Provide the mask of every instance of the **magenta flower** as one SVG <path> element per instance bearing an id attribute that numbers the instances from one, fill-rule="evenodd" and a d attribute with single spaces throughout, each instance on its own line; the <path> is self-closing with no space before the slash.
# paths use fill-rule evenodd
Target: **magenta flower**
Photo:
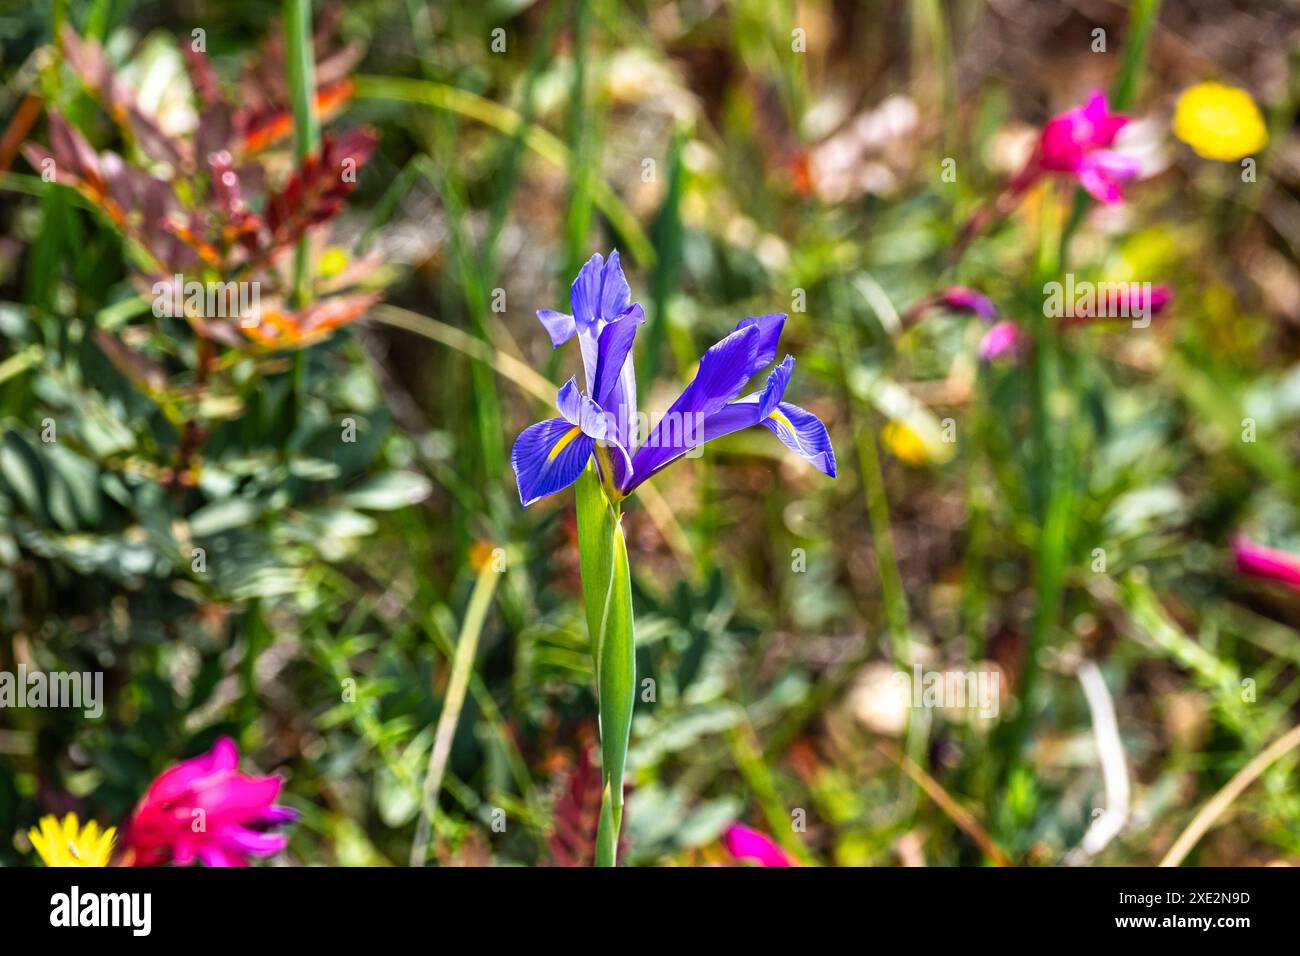
<path id="1" fill-rule="evenodd" d="M 986 331 L 979 344 L 979 357 L 984 362 L 992 362 L 1005 355 L 1018 355 L 1022 347 L 1022 336 L 1019 328 L 1013 321 L 1003 320 L 995 324 Z"/>
<path id="2" fill-rule="evenodd" d="M 1022 178 L 1034 179 L 1039 172 L 1061 173 L 1074 177 L 1082 187 L 1098 200 L 1109 204 L 1122 200 L 1122 185 L 1138 176 L 1139 166 L 1136 159 L 1111 149 L 1118 134 L 1130 121 L 1127 116 L 1110 112 L 1105 93 L 1098 91 L 1093 93 L 1085 105 L 1067 111 L 1051 119 L 1044 128 L 1035 155 Z"/>
<path id="3" fill-rule="evenodd" d="M 1280 582 L 1296 590 L 1300 590 L 1300 556 L 1256 544 L 1242 535 L 1238 535 L 1233 543 L 1233 551 L 1237 569 L 1240 573 L 1268 580 Z"/>
<path id="4" fill-rule="evenodd" d="M 989 297 L 973 289 L 962 286 L 951 286 L 941 290 L 937 297 L 938 303 L 951 310 L 975 315 L 987 321 L 993 321 L 998 318 L 999 312 L 996 306 Z"/>
<path id="5" fill-rule="evenodd" d="M 1161 313 L 1172 300 L 1172 291 L 1169 285 L 1132 282 L 1116 284 L 1104 294 L 1099 291 L 1093 306 L 1086 302 L 1074 304 L 1070 318 L 1074 321 L 1089 321 L 1095 318 L 1136 317 L 1153 318 Z"/>
<path id="6" fill-rule="evenodd" d="M 763 867 L 790 867 L 796 865 L 790 856 L 770 838 L 759 832 L 740 824 L 732 824 L 724 833 L 724 842 L 729 853 L 738 861 L 751 861 Z"/>
<path id="7" fill-rule="evenodd" d="M 127 865 L 144 866 L 172 863 L 187 865 L 197 858 L 209 867 L 247 866 L 249 856 L 267 856 L 285 848 L 287 836 L 266 832 L 269 827 L 298 819 L 297 810 L 273 804 L 283 782 L 275 776 L 253 777 L 238 772 L 238 754 L 234 741 L 222 736 L 212 750 L 166 770 L 154 780 L 129 821 L 123 841 Z"/>

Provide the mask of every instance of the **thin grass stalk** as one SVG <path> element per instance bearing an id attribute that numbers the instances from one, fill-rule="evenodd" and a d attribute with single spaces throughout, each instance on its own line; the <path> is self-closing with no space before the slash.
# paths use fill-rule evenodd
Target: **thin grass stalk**
<path id="1" fill-rule="evenodd" d="M 574 161 L 571 171 L 571 188 L 566 221 L 566 231 L 568 266 L 565 275 L 576 275 L 584 260 L 591 219 L 591 185 L 594 151 L 587 107 L 587 57 L 590 30 L 588 0 L 573 0 L 573 75 L 570 99 L 568 138 Z"/>
<path id="2" fill-rule="evenodd" d="M 435 732 L 435 736 L 423 789 L 420 813 L 410 855 L 410 866 L 421 867 L 426 861 L 432 820 L 436 812 L 437 797 L 441 790 L 451 747 L 464 703 L 481 634 L 500 574 L 490 562 L 485 562 L 479 573 L 463 620 L 452 663 L 452 668 L 446 695 Z"/>
<path id="3" fill-rule="evenodd" d="M 751 722 L 746 715 L 728 734 L 728 742 L 737 768 L 762 810 L 770 832 L 783 848 L 805 865 L 816 865 L 816 861 L 802 841 L 796 836 L 792 818 L 780 796 L 775 779 Z"/>
<path id="4" fill-rule="evenodd" d="M 869 410 L 859 414 L 851 380 L 852 357 L 856 352 L 856 337 L 853 332 L 851 311 L 848 306 L 848 298 L 841 286 L 836 284 L 832 286 L 833 304 L 838 320 L 841 383 L 850 406 L 851 425 L 858 457 L 860 477 L 872 532 L 872 542 L 877 558 L 887 626 L 891 637 L 891 650 L 897 665 L 904 670 L 911 667 L 910 629 L 908 604 L 895 552 L 889 506 L 875 438 L 871 431 Z"/>
<path id="5" fill-rule="evenodd" d="M 1056 440 L 1051 404 L 1059 360 L 1058 332 L 1041 307 L 1028 309 L 1034 346 L 1028 366 L 1028 384 L 1033 427 L 1032 459 L 1030 467 L 1030 500 L 1037 513 L 1039 526 L 1034 559 L 1033 582 L 1036 600 L 1029 641 L 1017 686 L 1018 711 L 1002 733 L 1003 783 L 1024 758 L 1023 752 L 1037 699 L 1037 686 L 1042 653 L 1059 614 L 1063 585 L 1065 498 L 1057 493 L 1061 476 L 1065 474 L 1064 460 L 1068 444 Z M 1060 204 L 1049 199 L 1044 202 L 1037 270 L 1039 284 L 1057 276 L 1061 265 L 1059 240 L 1069 228 L 1068 221 L 1061 225 Z"/>
<path id="6" fill-rule="evenodd" d="M 402 102 L 447 110 L 511 135 L 521 133 L 528 148 L 548 163 L 568 172 L 575 161 L 569 147 L 552 133 L 536 125 L 529 125 L 517 111 L 471 92 L 442 83 L 409 78 L 362 75 L 354 78 L 354 100 L 373 100 Z M 591 183 L 591 200 L 606 218 L 633 259 L 644 268 L 653 268 L 657 257 L 653 245 L 633 212 L 604 179 L 596 178 Z"/>

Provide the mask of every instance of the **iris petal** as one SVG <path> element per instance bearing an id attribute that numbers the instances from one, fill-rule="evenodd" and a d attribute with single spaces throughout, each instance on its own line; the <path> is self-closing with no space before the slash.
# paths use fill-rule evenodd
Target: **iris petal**
<path id="1" fill-rule="evenodd" d="M 734 399 L 752 376 L 751 370 L 762 334 L 757 326 L 751 325 L 737 329 L 708 350 L 702 358 L 696 376 L 651 431 L 633 456 L 634 477 L 631 485 L 622 486 L 627 490 L 635 486 L 687 451 L 708 440 L 709 418 L 722 410 Z"/>
<path id="2" fill-rule="evenodd" d="M 837 471 L 834 452 L 825 426 L 815 415 L 793 404 L 780 402 L 770 415 L 762 420 L 761 424 L 773 432 L 785 446 L 802 457 L 825 475 L 834 478 Z"/>
<path id="3" fill-rule="evenodd" d="M 769 375 L 760 397 L 761 416 L 765 418 L 773 413 L 784 396 L 787 387 L 795 366 L 795 359 L 788 354 L 781 364 L 775 367 Z"/>
<path id="4" fill-rule="evenodd" d="M 758 347 L 750 372 L 751 376 L 772 363 L 775 359 L 778 343 L 787 315 L 783 313 L 773 313 L 755 317 L 746 318 L 736 325 L 736 331 L 751 326 L 758 327 L 760 336 Z"/>
<path id="5" fill-rule="evenodd" d="M 553 347 L 558 347 L 568 341 L 575 333 L 577 329 L 576 321 L 573 316 L 553 310 L 543 309 L 536 312 L 537 317 L 546 330 L 551 340 Z"/>
<path id="6" fill-rule="evenodd" d="M 579 419 L 583 397 L 574 375 L 557 391 L 556 406 L 565 420 L 574 425 L 579 424 Z"/>
<path id="7" fill-rule="evenodd" d="M 521 433 L 512 449 L 511 463 L 515 473 L 522 505 L 526 507 L 544 497 L 564 489 L 577 480 L 591 456 L 595 440 L 582 432 L 581 428 L 563 418 L 554 418 L 532 425 Z"/>
<path id="8" fill-rule="evenodd" d="M 571 287 L 571 304 L 574 316 L 580 329 L 602 320 L 608 321 L 626 309 L 630 303 L 631 291 L 622 270 L 619 254 L 615 249 L 607 261 L 597 252 L 580 270 Z"/>
<path id="9" fill-rule="evenodd" d="M 631 364 L 628 360 L 638 326 L 644 322 L 644 312 L 638 304 L 606 325 L 598 337 L 596 376 L 592 389 L 592 395 L 596 402 L 606 407 L 610 394 Z"/>

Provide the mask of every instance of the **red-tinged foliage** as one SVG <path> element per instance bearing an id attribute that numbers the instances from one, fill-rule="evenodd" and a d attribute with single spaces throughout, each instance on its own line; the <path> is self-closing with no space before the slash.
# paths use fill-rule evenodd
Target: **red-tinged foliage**
<path id="1" fill-rule="evenodd" d="M 67 61 L 148 163 L 139 166 L 112 152 L 98 152 L 56 108 L 48 110 L 50 149 L 31 143 L 24 144 L 24 155 L 38 172 L 78 191 L 146 254 L 150 261 L 135 284 L 146 289 L 201 270 L 227 281 L 257 281 L 271 303 L 288 299 L 289 280 L 280 263 L 308 235 L 334 218 L 355 186 L 361 169 L 374 153 L 378 134 L 367 128 L 325 134 L 320 151 L 292 170 L 279 188 L 270 187 L 272 165 L 258 152 L 291 134 L 282 40 L 275 32 L 258 58 L 247 66 L 238 86 L 245 98 L 238 107 L 228 99 L 207 55 L 186 43 L 182 47 L 197 102 L 198 123 L 191 136 L 170 136 L 139 107 L 133 90 L 116 76 L 100 45 L 65 29 L 61 37 Z M 250 338 L 267 347 L 295 347 L 317 339 L 363 314 L 378 296 L 354 293 L 320 301 L 297 313 L 274 309 L 265 311 L 257 328 L 238 330 L 224 315 L 221 322 L 186 316 L 200 336 L 227 344 L 240 344 Z M 360 53 L 354 46 L 330 52 L 333 27 L 327 17 L 315 39 L 319 63 L 318 105 L 324 115 L 335 111 L 350 97 L 352 84 L 347 75 Z M 347 291 L 337 280 L 315 291 L 319 294 Z"/>
<path id="2" fill-rule="evenodd" d="M 245 335 L 267 348 L 300 347 L 321 340 L 334 330 L 359 318 L 382 297 L 379 293 L 356 293 L 333 296 L 319 301 L 296 313 L 275 309 L 263 309 L 257 325 L 243 328 Z"/>
<path id="3" fill-rule="evenodd" d="M 368 127 L 346 131 L 341 137 L 324 136 L 319 156 L 309 156 L 281 190 L 268 198 L 264 216 L 270 231 L 272 247 L 284 247 L 296 243 L 305 231 L 334 217 L 341 209 L 345 199 L 356 187 L 357 171 L 372 155 L 377 144 L 377 133 Z"/>
<path id="4" fill-rule="evenodd" d="M 554 828 L 547 842 L 552 864 L 558 866 L 590 866 L 594 863 L 596 847 L 595 837 L 599 819 L 602 784 L 600 771 L 593 761 L 596 745 L 588 741 L 579 747 L 577 762 L 566 772 L 553 808 Z"/>
<path id="5" fill-rule="evenodd" d="M 565 751 L 553 751 L 547 763 L 553 766 L 558 763 L 559 778 L 552 810 L 553 828 L 548 838 L 550 865 L 566 867 L 590 866 L 594 864 L 602 791 L 602 775 L 596 760 L 599 747 L 593 727 L 584 726 L 572 745 L 577 757 Z M 625 829 L 620 836 L 618 852 L 620 857 L 627 848 L 627 834 Z"/>

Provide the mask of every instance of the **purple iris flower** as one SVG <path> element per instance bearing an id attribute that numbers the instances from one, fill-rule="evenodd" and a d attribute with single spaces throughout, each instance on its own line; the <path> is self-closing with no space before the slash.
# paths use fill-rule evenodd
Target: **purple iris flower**
<path id="1" fill-rule="evenodd" d="M 621 498 L 676 459 L 714 439 L 753 425 L 763 425 L 782 442 L 830 478 L 837 474 L 834 453 L 824 424 L 808 411 L 782 400 L 795 363 L 790 355 L 772 370 L 763 389 L 740 398 L 740 393 L 756 373 L 774 362 L 785 313 L 746 318 L 702 356 L 697 374 L 659 422 L 638 442 L 635 380 L 631 350 L 636 331 L 645 319 L 642 308 L 634 302 L 615 250 L 607 261 L 597 253 L 583 267 L 571 287 L 572 315 L 544 309 L 537 313 L 556 348 L 577 334 L 585 370 L 586 392 L 573 377 L 558 391 L 556 404 L 561 416 L 529 426 L 516 440 L 511 458 L 524 507 L 573 484 L 595 454 L 607 489 Z"/>

